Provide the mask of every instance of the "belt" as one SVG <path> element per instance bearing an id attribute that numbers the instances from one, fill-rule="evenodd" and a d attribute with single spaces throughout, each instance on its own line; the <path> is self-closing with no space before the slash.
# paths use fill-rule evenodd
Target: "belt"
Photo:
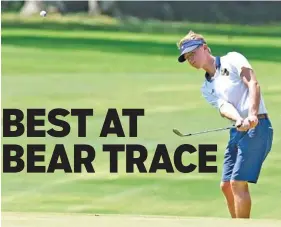
<path id="1" fill-rule="evenodd" d="M 268 119 L 269 118 L 268 114 L 258 114 L 257 117 L 259 119 Z"/>

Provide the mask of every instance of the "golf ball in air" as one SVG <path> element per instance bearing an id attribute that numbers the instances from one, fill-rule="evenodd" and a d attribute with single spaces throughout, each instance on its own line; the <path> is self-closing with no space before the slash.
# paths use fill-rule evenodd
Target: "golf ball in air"
<path id="1" fill-rule="evenodd" d="M 43 11 L 40 12 L 40 16 L 45 17 L 47 14 L 47 12 L 43 10 Z"/>

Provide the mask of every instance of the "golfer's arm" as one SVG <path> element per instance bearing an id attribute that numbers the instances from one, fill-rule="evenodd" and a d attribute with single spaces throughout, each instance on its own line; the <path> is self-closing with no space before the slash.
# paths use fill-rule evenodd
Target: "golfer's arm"
<path id="1" fill-rule="evenodd" d="M 241 77 L 244 83 L 245 83 L 249 90 L 249 107 L 248 116 L 257 116 L 258 114 L 260 99 L 260 87 L 255 75 L 253 71 L 252 70 L 244 67 L 241 73 Z"/>
<path id="2" fill-rule="evenodd" d="M 244 119 L 240 116 L 240 115 L 235 107 L 231 104 L 227 102 L 225 102 L 220 108 L 219 110 L 222 117 L 226 118 L 233 121 L 242 120 Z"/>
<path id="3" fill-rule="evenodd" d="M 230 103 L 227 102 L 227 101 L 220 99 L 216 96 L 207 92 L 206 89 L 202 89 L 202 92 L 203 96 L 207 101 L 210 104 L 218 109 L 222 117 L 226 118 L 233 121 L 242 120 L 242 118 L 235 107 Z"/>

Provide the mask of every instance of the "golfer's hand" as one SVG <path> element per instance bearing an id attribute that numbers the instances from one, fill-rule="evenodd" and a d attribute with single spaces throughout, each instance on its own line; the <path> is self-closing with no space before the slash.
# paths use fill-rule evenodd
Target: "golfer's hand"
<path id="1" fill-rule="evenodd" d="M 249 121 L 246 121 L 242 119 L 238 119 L 235 124 L 235 128 L 236 127 L 238 131 L 247 131 L 250 127 Z"/>
<path id="2" fill-rule="evenodd" d="M 248 121 L 250 126 L 248 127 L 251 128 L 255 128 L 257 125 L 259 121 L 258 120 L 257 116 L 251 115 L 253 116 L 249 116 L 243 121 Z"/>

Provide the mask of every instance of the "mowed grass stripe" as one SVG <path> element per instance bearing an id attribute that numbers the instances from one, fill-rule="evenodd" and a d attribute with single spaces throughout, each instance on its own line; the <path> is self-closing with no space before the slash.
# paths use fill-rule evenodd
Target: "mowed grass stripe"
<path id="1" fill-rule="evenodd" d="M 153 41 L 156 43 L 171 43 L 175 44 L 186 34 L 182 34 L 182 36 L 177 35 L 165 34 L 161 35 L 157 34 L 153 35 L 140 33 L 140 34 L 129 32 L 115 33 L 117 32 L 87 31 L 56 31 L 45 29 L 40 29 L 36 30 L 32 29 L 24 29 L 26 30 L 18 29 L 11 29 L 7 30 L 3 29 L 2 35 L 5 39 L 6 36 L 9 37 L 23 36 L 28 37 L 50 37 L 71 38 L 80 38 L 85 39 L 90 38 L 94 40 L 97 39 L 102 39 L 116 41 L 117 39 L 127 41 L 143 41 L 141 42 Z M 261 45 L 270 46 L 281 47 L 281 39 L 274 37 L 256 37 L 246 36 L 248 37 L 238 36 L 216 35 L 205 35 L 203 34 L 209 44 L 224 44 L 228 46 L 235 45 L 235 44 L 255 46 Z"/>
<path id="2" fill-rule="evenodd" d="M 162 56 L 177 56 L 178 52 L 177 47 L 171 43 L 157 43 L 153 41 L 149 41 L 145 42 L 141 41 L 112 40 L 108 40 L 103 38 L 72 38 L 52 37 L 42 36 L 40 37 L 24 35 L 20 35 L 18 36 L 2 36 L 2 43 L 6 45 L 21 46 L 45 49 L 54 49 L 62 51 L 70 49 L 74 51 L 83 50 L 92 50 L 110 53 L 128 53 L 141 55 L 145 56 L 149 55 Z M 249 59 L 256 60 L 262 60 L 280 62 L 280 48 L 275 46 L 256 45 L 252 46 L 240 44 L 232 44 L 231 46 L 219 43 L 213 43 L 211 46 L 212 51 L 217 54 L 220 55 L 230 51 L 237 51 L 246 55 Z"/>

